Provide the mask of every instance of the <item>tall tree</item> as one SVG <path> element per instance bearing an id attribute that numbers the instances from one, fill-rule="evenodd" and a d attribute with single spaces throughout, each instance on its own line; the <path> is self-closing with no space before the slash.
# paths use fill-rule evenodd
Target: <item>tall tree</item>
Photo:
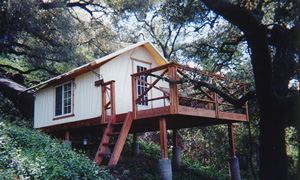
<path id="1" fill-rule="evenodd" d="M 202 2 L 209 8 L 222 16 L 231 23 L 237 26 L 244 34 L 247 40 L 248 46 L 251 51 L 250 55 L 254 74 L 257 97 L 259 102 L 260 114 L 260 179 L 288 179 L 288 164 L 286 155 L 285 138 L 285 128 L 287 124 L 288 109 L 292 109 L 298 99 L 298 96 L 292 97 L 288 96 L 288 83 L 290 79 L 294 77 L 297 63 L 295 57 L 298 51 L 298 46 L 299 42 L 297 36 L 297 31 L 299 20 L 299 1 L 244 1 L 244 3 L 235 2 L 235 3 L 225 0 L 219 0 L 209 1 L 203 0 Z M 264 23 L 269 23 L 270 19 L 262 20 L 264 18 L 268 18 L 263 14 L 273 15 L 272 26 Z M 276 52 L 273 54 L 269 46 L 273 46 Z M 262 9 L 268 5 L 272 7 L 271 9 Z M 272 11 L 267 13 L 263 11 Z"/>
<path id="2" fill-rule="evenodd" d="M 285 138 L 285 127 L 291 125 L 299 127 L 298 120 L 299 116 L 296 111 L 291 111 L 300 107 L 297 105 L 298 97 L 298 93 L 292 95 L 289 89 L 289 83 L 291 79 L 296 78 L 299 55 L 299 40 L 297 32 L 299 31 L 299 1 L 295 0 L 281 1 L 228 1 L 226 0 L 202 1 L 207 8 L 205 8 L 201 2 L 190 0 L 186 1 L 176 0 L 167 0 L 160 4 L 161 11 L 148 11 L 151 12 L 165 12 L 164 17 L 168 23 L 178 24 L 183 26 L 176 26 L 183 29 L 195 25 L 203 25 L 198 27 L 205 27 L 204 23 L 197 23 L 197 18 L 203 18 L 203 14 L 210 18 L 215 17 L 209 24 L 213 27 L 214 23 L 218 20 L 220 16 L 236 27 L 237 31 L 226 31 L 227 38 L 223 38 L 223 43 L 192 42 L 190 47 L 195 48 L 194 52 L 199 54 L 202 61 L 207 56 L 213 55 L 207 53 L 211 49 L 217 49 L 217 54 L 226 53 L 220 61 L 216 61 L 216 65 L 221 66 L 234 61 L 233 54 L 235 50 L 228 47 L 238 45 L 245 41 L 248 47 L 255 81 L 255 85 L 260 111 L 260 179 L 288 179 L 288 164 L 286 155 Z M 158 32 L 153 25 L 153 19 L 159 15 L 156 14 L 147 20 L 146 16 L 143 21 L 149 29 L 151 36 Z M 173 37 L 164 34 L 155 40 L 162 49 L 164 53 L 165 57 L 169 57 L 167 51 L 169 44 L 158 42 L 167 37 Z M 189 14 L 188 8 L 193 9 L 194 6 L 199 7 Z M 210 86 L 205 83 L 199 83 L 199 86 Z M 166 33 L 168 28 L 162 28 L 164 33 Z M 222 94 L 222 92 L 214 88 L 210 88 Z M 186 34 L 181 34 L 186 38 L 192 36 L 186 36 Z M 126 10 L 132 10 L 127 7 Z M 220 25 L 217 30 L 220 31 Z"/>
<path id="3" fill-rule="evenodd" d="M 28 1 L 23 1 L 19 0 L 11 1 L 2 0 L 0 3 L 1 12 L 0 10 L 0 93 L 11 100 L 24 116 L 29 120 L 33 114 L 33 96 L 32 92 L 28 92 L 20 93 L 28 86 L 64 72 L 75 67 L 111 52 L 113 46 L 106 46 L 106 42 L 110 42 L 114 38 L 114 34 L 108 30 L 109 27 L 99 25 L 95 27 L 87 20 L 91 17 L 82 13 L 79 18 L 78 13 L 79 9 L 75 12 L 74 8 L 82 6 L 82 3 L 59 1 L 44 1 L 40 0 Z"/>

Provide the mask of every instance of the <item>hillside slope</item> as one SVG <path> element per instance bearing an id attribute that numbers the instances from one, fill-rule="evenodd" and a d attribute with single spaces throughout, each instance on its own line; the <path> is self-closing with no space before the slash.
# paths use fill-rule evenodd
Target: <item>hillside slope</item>
<path id="1" fill-rule="evenodd" d="M 48 136 L 42 133 L 25 127 L 21 127 L 4 121 L 0 119 L 0 179 L 91 179 L 95 180 L 108 179 L 112 179 L 112 177 L 108 171 L 99 169 L 95 163 L 91 162 L 84 154 L 75 152 L 59 141 Z"/>
<path id="2" fill-rule="evenodd" d="M 75 152 L 58 140 L 51 137 L 41 132 L 22 126 L 16 125 L 0 119 L 0 179 L 76 179 L 107 180 L 111 179 L 128 180 L 153 180 L 160 179 L 158 167 L 158 161 L 160 158 L 160 147 L 156 144 L 152 142 L 148 142 L 140 141 L 140 155 L 136 157 L 131 156 L 131 148 L 132 136 L 128 137 L 117 169 L 109 169 L 105 166 L 98 166 L 93 162 L 82 152 Z M 212 179 L 219 180 L 228 179 L 228 173 L 221 170 L 214 169 L 214 167 L 204 167 L 197 161 L 183 154 L 183 167 L 179 170 L 173 169 L 173 180 L 179 179 L 182 180 L 187 179 L 191 180 Z M 169 150 L 170 159 L 172 159 L 172 152 Z"/>

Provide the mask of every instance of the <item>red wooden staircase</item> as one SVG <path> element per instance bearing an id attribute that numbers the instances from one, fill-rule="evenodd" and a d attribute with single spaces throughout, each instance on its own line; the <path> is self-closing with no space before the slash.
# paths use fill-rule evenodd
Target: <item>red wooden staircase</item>
<path id="1" fill-rule="evenodd" d="M 117 120 L 116 115 L 112 115 L 110 119 L 103 135 L 102 139 L 95 157 L 95 162 L 100 165 L 106 153 L 105 153 L 108 146 L 114 143 L 110 143 L 111 136 L 118 136 L 116 143 L 115 141 L 115 146 L 112 152 L 110 159 L 108 163 L 108 167 L 115 167 L 117 164 L 123 148 L 129 131 L 133 120 L 133 114 L 132 112 L 128 112 L 124 121 L 117 122 Z M 121 130 L 118 130 L 117 126 L 121 126 Z"/>

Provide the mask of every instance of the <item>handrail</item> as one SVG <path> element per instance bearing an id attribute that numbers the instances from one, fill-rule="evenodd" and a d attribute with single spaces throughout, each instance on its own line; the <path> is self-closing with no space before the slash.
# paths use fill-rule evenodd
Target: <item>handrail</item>
<path id="1" fill-rule="evenodd" d="M 224 90 L 233 97 L 236 98 L 242 95 L 246 90 L 246 84 L 238 81 L 230 80 L 222 76 L 209 73 L 174 63 L 170 63 L 165 65 L 160 66 L 137 73 L 132 74 L 132 88 L 133 112 L 135 119 L 137 113 L 139 110 L 139 103 L 152 102 L 164 100 L 168 100 L 170 108 L 170 114 L 174 114 L 178 113 L 179 106 L 191 106 L 192 103 L 198 104 L 198 107 L 213 110 L 215 110 L 215 115 L 218 119 L 220 112 L 224 112 L 235 111 L 236 109 L 232 108 L 234 105 L 228 102 L 216 93 L 204 87 L 196 89 L 195 90 L 193 82 L 181 82 L 180 84 L 172 83 L 170 82 L 179 82 L 181 76 L 185 78 L 193 74 L 197 75 L 197 77 L 211 79 L 214 85 Z M 148 87 L 138 94 L 137 85 L 138 81 L 148 86 Z M 163 95 L 157 95 L 153 97 L 142 98 L 152 90 L 160 93 Z M 247 103 L 241 107 L 244 113 L 248 121 Z M 153 82 L 148 82 L 138 76 L 142 76 L 142 75 L 147 77 L 151 76 Z M 162 82 L 168 85 L 161 87 L 158 84 Z M 168 93 L 163 87 L 169 90 Z"/>
<path id="2" fill-rule="evenodd" d="M 106 111 L 110 110 L 110 115 L 114 115 L 116 114 L 115 101 L 115 82 L 113 79 L 112 81 L 108 81 L 101 84 L 101 88 L 102 106 L 102 115 L 101 119 L 102 123 L 106 123 L 107 122 L 108 112 Z M 108 95 L 108 100 L 107 98 Z"/>

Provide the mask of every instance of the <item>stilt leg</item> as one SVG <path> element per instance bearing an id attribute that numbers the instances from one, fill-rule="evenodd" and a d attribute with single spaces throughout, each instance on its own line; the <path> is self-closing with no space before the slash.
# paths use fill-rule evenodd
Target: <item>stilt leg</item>
<path id="1" fill-rule="evenodd" d="M 173 129 L 173 162 L 174 166 L 176 169 L 180 169 L 181 163 L 181 150 L 179 146 L 178 145 L 178 133 L 177 129 Z"/>
<path id="2" fill-rule="evenodd" d="M 65 145 L 66 145 L 71 148 L 72 146 L 72 142 L 70 140 L 70 135 L 69 131 L 66 131 L 65 134 L 65 142 L 64 140 Z"/>
<path id="3" fill-rule="evenodd" d="M 167 137 L 166 124 L 166 120 L 165 118 L 161 118 L 159 121 L 160 131 L 160 137 L 161 151 L 161 155 L 162 159 L 160 160 L 159 161 L 159 170 L 162 180 L 172 180 L 172 171 L 171 160 L 168 159 L 167 146 Z"/>
<path id="4" fill-rule="evenodd" d="M 138 140 L 136 132 L 135 134 L 134 132 L 133 137 L 132 150 L 133 156 L 138 156 L 139 154 L 139 143 L 136 141 Z"/>
<path id="5" fill-rule="evenodd" d="M 231 122 L 229 125 L 228 123 L 228 134 L 229 138 L 230 152 L 229 164 L 230 174 L 231 180 L 239 180 L 241 179 L 240 174 L 239 162 L 237 157 L 236 157 L 234 141 L 233 128 L 233 126 Z"/>

